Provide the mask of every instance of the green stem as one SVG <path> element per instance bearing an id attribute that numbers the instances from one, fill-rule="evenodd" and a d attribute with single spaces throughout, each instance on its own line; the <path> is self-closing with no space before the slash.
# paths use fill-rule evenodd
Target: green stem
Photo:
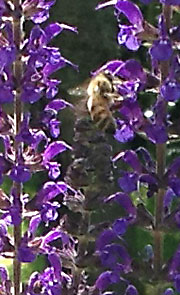
<path id="1" fill-rule="evenodd" d="M 20 47 L 21 45 L 23 33 L 23 23 L 21 11 L 21 6 L 22 0 L 13 0 L 14 7 L 15 7 L 13 15 L 13 19 L 12 23 L 13 29 L 13 38 L 16 46 L 17 52 L 16 60 L 13 64 L 13 73 L 15 81 L 15 87 L 14 110 L 15 135 L 19 134 L 20 126 L 23 114 L 23 105 L 20 98 L 21 92 L 21 82 L 23 74 L 23 63 L 21 59 Z M 21 240 L 21 225 L 17 226 L 14 226 L 14 235 L 15 257 L 13 263 L 13 268 L 14 290 L 14 295 L 20 295 L 21 273 L 21 264 L 17 258 L 17 253 Z M 14 140 L 15 158 L 15 162 L 18 163 L 18 158 L 22 156 L 23 148 L 22 144 L 15 141 Z M 16 190 L 17 195 L 19 196 L 19 201 L 21 205 L 20 198 L 22 194 L 22 184 L 16 183 L 14 181 L 13 186 Z"/>

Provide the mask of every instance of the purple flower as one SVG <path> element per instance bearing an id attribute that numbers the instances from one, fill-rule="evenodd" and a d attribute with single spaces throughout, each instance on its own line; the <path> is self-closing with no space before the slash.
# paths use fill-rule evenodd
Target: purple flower
<path id="1" fill-rule="evenodd" d="M 150 140 L 155 144 L 160 144 L 165 143 L 168 139 L 167 130 L 166 132 L 166 127 L 162 125 L 156 124 L 157 123 L 151 124 L 149 123 L 145 125 L 144 130 L 146 134 L 149 139 Z"/>
<path id="2" fill-rule="evenodd" d="M 150 154 L 147 149 L 146 149 L 143 147 L 139 147 L 136 151 L 136 152 L 140 157 L 142 163 L 145 168 L 148 171 L 152 173 L 155 173 L 155 162 L 152 158 Z"/>
<path id="3" fill-rule="evenodd" d="M 161 3 L 167 5 L 180 5 L 180 0 L 160 0 Z"/>
<path id="4" fill-rule="evenodd" d="M 45 28 L 45 33 L 47 37 L 48 42 L 53 38 L 59 34 L 65 29 L 65 30 L 69 30 L 76 33 L 78 32 L 76 27 L 73 27 L 66 24 L 60 23 L 62 24 L 58 23 L 54 23 L 49 25 Z"/>
<path id="5" fill-rule="evenodd" d="M 49 181 L 44 184 L 42 188 L 33 199 L 29 201 L 26 205 L 26 208 L 29 210 L 40 210 L 42 209 L 42 205 L 48 202 L 60 194 L 65 194 L 65 193 L 67 190 L 67 186 L 64 182 L 60 182 L 56 183 L 52 181 Z"/>
<path id="6" fill-rule="evenodd" d="M 61 281 L 61 264 L 60 260 L 59 255 L 55 253 L 52 253 L 48 255 L 48 259 L 51 265 L 54 269 L 54 275 L 57 281 Z"/>
<path id="7" fill-rule="evenodd" d="M 150 54 L 152 59 L 159 61 L 166 61 L 170 59 L 172 55 L 173 52 L 172 45 L 167 33 L 167 30 L 165 22 L 164 17 L 165 16 L 161 15 L 159 17 L 158 23 L 160 34 L 160 35 L 159 39 L 154 41 L 152 46 L 149 51 Z"/>
<path id="8" fill-rule="evenodd" d="M 144 183 L 148 185 L 148 190 L 147 195 L 148 197 L 152 197 L 153 196 L 156 191 L 157 193 L 158 187 L 158 182 L 155 176 L 156 175 L 146 174 L 142 174 L 141 176 L 140 174 L 139 181 L 140 183 Z"/>
<path id="9" fill-rule="evenodd" d="M 35 215 L 37 216 L 32 217 L 29 223 L 28 232 L 29 235 L 32 236 L 33 236 L 37 229 L 41 221 L 41 219 L 40 215 Z"/>
<path id="10" fill-rule="evenodd" d="M 0 278 L 1 282 L 0 285 L 0 289 L 2 293 L 2 294 L 11 295 L 11 281 L 10 281 L 7 269 L 4 267 L 0 267 Z"/>
<path id="11" fill-rule="evenodd" d="M 141 164 L 136 154 L 133 150 L 126 150 L 128 151 L 124 151 L 117 154 L 112 160 L 114 162 L 115 162 L 120 159 L 122 159 L 122 160 L 133 168 L 133 170 L 139 173 L 140 173 L 142 169 Z"/>
<path id="12" fill-rule="evenodd" d="M 4 0 L 0 0 L 0 16 L 2 16 L 5 11 L 6 6 L 5 5 Z"/>
<path id="13" fill-rule="evenodd" d="M 163 204 L 164 210 L 166 214 L 170 213 L 170 210 L 172 202 L 174 197 L 174 193 L 172 189 L 170 188 L 169 187 L 165 194 L 163 200 Z"/>
<path id="14" fill-rule="evenodd" d="M 101 251 L 104 247 L 107 244 L 111 243 L 116 237 L 116 236 L 115 232 L 111 229 L 106 229 L 108 230 L 104 230 L 100 235 L 96 241 L 96 246 L 97 250 Z"/>
<path id="15" fill-rule="evenodd" d="M 95 283 L 96 288 L 100 290 L 100 291 L 104 291 L 110 284 L 117 283 L 120 279 L 119 275 L 112 271 L 105 271 L 107 272 L 103 272 L 98 278 Z"/>
<path id="16" fill-rule="evenodd" d="M 130 217 L 132 217 L 134 220 L 136 217 L 136 208 L 133 203 L 130 197 L 127 194 L 120 192 L 115 193 L 117 194 L 111 195 L 105 199 L 106 204 L 107 203 L 110 202 L 115 201 L 126 210 Z"/>
<path id="17" fill-rule="evenodd" d="M 31 295 L 33 295 L 37 292 L 34 292 L 36 286 L 40 286 L 41 290 L 44 294 L 53 295 L 57 295 L 61 294 L 61 281 L 57 280 L 56 276 L 54 273 L 54 269 L 53 267 L 49 267 L 45 269 L 41 274 L 37 272 L 34 272 L 31 276 L 29 280 L 28 287 L 28 293 Z"/>
<path id="18" fill-rule="evenodd" d="M 9 177 L 10 175 L 10 178 L 14 181 L 18 183 L 23 183 L 29 181 L 31 177 L 30 169 L 25 166 L 20 164 L 18 164 L 14 166 L 11 171 Z"/>
<path id="19" fill-rule="evenodd" d="M 20 225 L 22 221 L 21 216 L 21 211 L 22 211 L 19 198 L 20 198 L 20 196 L 16 190 L 14 189 L 13 188 L 11 194 L 13 198 L 13 201 L 11 207 L 9 208 L 9 212 L 12 220 L 12 224 L 16 226 Z"/>
<path id="20" fill-rule="evenodd" d="M 35 139 L 33 134 L 31 130 L 30 131 L 29 126 L 30 114 L 28 113 L 27 112 L 24 116 L 24 118 L 21 124 L 21 128 L 19 133 L 20 134 L 16 135 L 16 141 L 19 142 L 23 142 L 29 145 L 33 144 L 34 142 L 35 144 Z"/>
<path id="21" fill-rule="evenodd" d="M 176 196 L 180 196 L 180 179 L 176 177 L 173 177 L 169 178 L 168 184 L 173 191 Z"/>
<path id="22" fill-rule="evenodd" d="M 131 127 L 132 126 L 130 126 L 123 121 L 122 120 L 118 120 L 118 129 L 116 129 L 116 131 L 114 135 L 114 138 L 118 141 L 122 143 L 124 143 L 130 141 L 134 138 L 134 132 Z"/>
<path id="23" fill-rule="evenodd" d="M 46 111 L 50 110 L 59 111 L 67 107 L 67 106 L 74 107 L 71 104 L 66 101 L 62 99 L 55 99 L 53 100 L 49 103 L 46 105 L 45 110 Z"/>
<path id="24" fill-rule="evenodd" d="M 53 119 L 49 122 L 50 132 L 52 137 L 54 138 L 58 138 L 59 134 L 60 136 L 60 131 L 59 127 L 60 123 L 58 120 L 54 119 Z"/>
<path id="25" fill-rule="evenodd" d="M 159 61 L 165 61 L 170 59 L 172 55 L 172 48 L 171 41 L 167 39 L 162 39 L 154 41 L 153 45 L 150 50 L 149 52 L 152 58 Z"/>
<path id="26" fill-rule="evenodd" d="M 131 271 L 131 260 L 129 255 L 126 249 L 122 246 L 118 244 L 109 244 L 111 245 L 106 245 L 101 251 L 100 253 L 99 253 L 102 265 L 111 269 L 111 270 L 116 269 L 117 265 L 121 265 L 124 273 L 129 273 L 127 272 Z"/>
<path id="27" fill-rule="evenodd" d="M 136 288 L 134 287 L 136 286 L 130 285 L 129 285 L 126 290 L 125 295 L 138 295 L 139 294 Z"/>
<path id="28" fill-rule="evenodd" d="M 59 166 L 60 168 L 60 164 L 59 164 L 56 162 L 50 162 L 52 163 L 48 163 L 46 166 L 47 169 L 48 167 L 49 172 L 48 174 L 49 178 L 54 180 L 58 178 L 60 176 L 61 172 Z"/>
<path id="29" fill-rule="evenodd" d="M 55 221 L 57 219 L 58 215 L 57 209 L 61 206 L 56 202 L 52 203 L 48 202 L 49 203 L 43 204 L 41 212 L 41 219 L 46 225 L 47 227 L 49 223 L 49 221 Z"/>
<path id="30" fill-rule="evenodd" d="M 14 98 L 13 91 L 12 92 L 12 87 L 6 83 L 0 83 L 0 104 L 9 103 L 13 102 Z"/>
<path id="31" fill-rule="evenodd" d="M 180 274 L 179 274 L 175 276 L 175 280 L 174 284 L 177 291 L 180 292 Z"/>
<path id="32" fill-rule="evenodd" d="M 49 10 L 51 7 L 51 6 L 55 4 L 56 0 L 25 0 L 22 5 L 22 8 L 26 18 L 30 18 L 34 23 L 41 23 L 46 21 L 49 17 Z"/>
<path id="33" fill-rule="evenodd" d="M 137 185 L 138 177 L 136 173 L 134 173 L 124 172 L 122 177 L 121 177 L 118 179 L 118 183 L 120 187 L 125 193 L 129 193 L 137 190 Z"/>
<path id="34" fill-rule="evenodd" d="M 120 111 L 120 113 L 127 121 L 133 130 L 136 131 L 136 130 L 138 131 L 140 127 L 141 127 L 144 122 L 143 114 L 139 105 L 138 102 L 131 98 L 132 99 L 127 99 L 123 101 L 122 106 L 119 111 Z"/>
<path id="35" fill-rule="evenodd" d="M 21 99 L 23 102 L 30 103 L 34 103 L 38 101 L 42 96 L 43 95 L 42 90 L 44 90 L 40 87 L 33 87 L 35 86 L 31 83 L 26 83 L 25 85 L 24 83 L 23 90 L 21 95 Z"/>
<path id="36" fill-rule="evenodd" d="M 115 234 L 118 236 L 124 235 L 127 229 L 128 222 L 127 221 L 125 218 L 120 218 L 118 219 L 113 223 L 112 228 Z"/>
<path id="37" fill-rule="evenodd" d="M 53 158 L 60 153 L 61 153 L 68 149 L 72 149 L 68 144 L 63 141 L 55 141 L 57 142 L 52 142 L 45 150 L 43 155 L 44 163 L 47 163 Z"/>
<path id="38" fill-rule="evenodd" d="M 174 290 L 172 288 L 168 288 L 164 291 L 163 295 L 174 295 Z"/>
<path id="39" fill-rule="evenodd" d="M 179 83 L 175 80 L 166 79 L 162 85 L 160 91 L 161 91 L 161 95 L 163 96 L 166 101 L 173 101 L 173 102 L 178 100 L 179 98 L 180 100 L 180 83 Z"/>
<path id="40" fill-rule="evenodd" d="M 119 21 L 121 13 L 122 15 L 123 13 L 128 20 L 131 25 L 127 25 L 119 24 L 118 43 L 121 45 L 125 45 L 128 49 L 133 50 L 138 50 L 139 46 L 140 46 L 141 42 L 137 35 L 144 30 L 143 27 L 143 17 L 141 12 L 139 8 L 133 3 L 129 1 L 116 0 L 112 1 L 112 0 L 104 3 L 100 3 L 96 8 L 96 9 L 100 9 L 105 7 L 108 6 L 113 5 L 116 10 L 116 15 Z"/>
<path id="41" fill-rule="evenodd" d="M 179 272 L 180 274 L 180 247 L 178 247 L 177 251 L 175 253 L 172 258 L 171 263 L 169 267 L 169 278 L 172 280 L 174 280 L 178 274 L 178 281 L 180 277 Z"/>
<path id="42" fill-rule="evenodd" d="M 33 253 L 31 248 L 27 246 L 20 246 L 18 250 L 18 259 L 21 263 L 22 262 L 30 263 L 36 259 L 36 254 Z"/>

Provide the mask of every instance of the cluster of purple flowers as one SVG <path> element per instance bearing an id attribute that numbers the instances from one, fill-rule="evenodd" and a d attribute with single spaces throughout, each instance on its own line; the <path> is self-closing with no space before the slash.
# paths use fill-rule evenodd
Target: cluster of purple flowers
<path id="1" fill-rule="evenodd" d="M 60 225 L 52 229 L 41 237 L 37 232 L 42 222 L 46 226 L 52 221 L 56 220 L 58 216 L 57 210 L 61 205 L 53 199 L 58 195 L 65 196 L 69 190 L 73 195 L 77 193 L 63 181 L 57 181 L 60 174 L 60 164 L 53 158 L 68 149 L 73 149 L 65 142 L 58 139 L 60 132 L 60 123 L 57 116 L 59 111 L 71 105 L 61 98 L 57 98 L 59 81 L 51 78 L 51 74 L 67 65 L 72 66 L 76 71 L 78 67 L 62 56 L 59 48 L 49 46 L 50 41 L 64 30 L 68 30 L 77 33 L 77 28 L 65 24 L 57 23 L 49 24 L 42 29 L 40 25 L 49 18 L 49 10 L 56 0 L 38 0 L 12 1 L 0 0 L 0 7 L 1 18 L 0 23 L 0 121 L 0 132 L 2 151 L 0 155 L 0 181 L 2 185 L 6 174 L 12 181 L 12 187 L 8 195 L 1 188 L 0 205 L 1 214 L 0 225 L 0 240 L 1 256 L 14 258 L 14 286 L 10 280 L 6 268 L 1 267 L 0 274 L 0 294 L 20 294 L 20 262 L 30 263 L 35 260 L 37 255 L 44 255 L 48 258 L 49 266 L 41 273 L 36 272 L 31 275 L 29 282 L 25 287 L 21 294 L 61 294 L 62 285 L 70 284 L 72 277 L 63 272 L 61 260 L 71 261 L 75 254 L 75 242 L 72 237 L 65 232 Z M 29 181 L 34 173 L 47 169 L 49 179 L 31 200 L 24 190 L 23 183 Z M 23 104 L 27 110 L 29 104 L 33 104 L 42 99 L 47 103 L 33 128 L 33 115 L 27 111 L 23 111 Z M 30 20 L 35 24 L 27 37 L 23 31 L 23 25 L 26 20 Z M 7 115 L 3 109 L 3 104 L 9 104 L 14 102 L 14 116 Z M 21 229 L 21 223 L 28 218 L 29 224 L 26 231 L 22 236 Z M 14 226 L 14 241 L 8 231 L 8 226 Z M 57 247 L 52 242 L 58 240 Z M 42 146 L 39 152 L 40 145 Z"/>
<path id="2" fill-rule="evenodd" d="M 118 106 L 117 128 L 114 138 L 121 143 L 126 143 L 133 140 L 138 133 L 145 140 L 156 145 L 156 156 L 154 160 L 146 148 L 140 147 L 135 150 L 123 150 L 112 159 L 114 163 L 120 160 L 126 166 L 126 170 L 121 169 L 118 181 L 120 191 L 105 199 L 105 203 L 110 204 L 114 202 L 124 209 L 125 215 L 115 220 L 110 227 L 101 233 L 97 241 L 96 250 L 106 271 L 101 274 L 96 281 L 96 285 L 100 292 L 107 290 L 111 284 L 121 284 L 125 286 L 124 293 L 130 295 L 139 293 L 128 277 L 135 278 L 140 266 L 144 272 L 139 279 L 144 285 L 145 294 L 149 294 L 148 284 L 152 286 L 153 294 L 173 294 L 180 291 L 180 280 L 179 247 L 171 260 L 163 259 L 163 243 L 165 232 L 174 226 L 178 231 L 179 225 L 179 205 L 172 210 L 174 202 L 180 196 L 179 161 L 179 156 L 167 165 L 166 144 L 171 141 L 171 127 L 174 121 L 169 111 L 169 106 L 176 103 L 180 98 L 179 68 L 180 64 L 178 51 L 179 47 L 179 27 L 173 24 L 173 5 L 179 5 L 179 1 L 162 1 L 162 13 L 158 18 L 157 28 L 145 20 L 139 7 L 131 1 L 112 0 L 98 4 L 96 10 L 110 6 L 114 6 L 114 13 L 118 23 L 119 30 L 117 38 L 119 45 L 124 46 L 129 50 L 136 51 L 142 46 L 147 47 L 148 52 L 151 63 L 151 71 L 146 70 L 136 59 L 125 60 L 113 60 L 108 62 L 94 73 L 106 70 L 115 78 L 117 91 L 122 99 Z M 145 246 L 146 257 L 139 257 L 139 263 L 130 258 L 124 236 L 128 230 L 129 226 L 139 226 L 150 231 L 154 242 Z M 147 110 L 142 109 L 139 102 L 139 95 L 146 92 L 157 95 L 155 101 Z M 147 200 L 155 197 L 154 214 L 147 209 Z M 142 187 L 146 188 L 147 199 L 142 194 Z M 147 5 L 151 1 L 142 1 Z M 172 132 L 176 138 L 178 133 Z M 174 284 L 175 290 L 171 289 Z"/>
<path id="3" fill-rule="evenodd" d="M 147 149 L 142 147 L 122 151 L 112 158 L 112 162 L 115 166 L 120 160 L 127 169 L 121 169 L 118 178 L 119 191 L 105 198 L 104 205 L 109 207 L 114 204 L 124 213 L 107 226 L 99 235 L 96 241 L 94 256 L 86 247 L 88 243 L 83 241 L 93 230 L 89 224 L 89 205 L 84 195 L 65 182 L 58 179 L 61 174 L 60 165 L 54 157 L 67 150 L 72 150 L 71 146 L 58 138 L 60 134 L 60 123 L 57 116 L 59 111 L 72 105 L 61 98 L 57 98 L 59 81 L 50 77 L 54 72 L 69 64 L 77 71 L 77 66 L 62 56 L 59 48 L 49 46 L 50 41 L 64 30 L 77 33 L 77 29 L 66 24 L 54 23 L 41 28 L 40 24 L 49 18 L 49 9 L 55 4 L 55 0 L 16 0 L 12 1 L 0 0 L 0 134 L 2 150 L 0 154 L 0 181 L 2 185 L 6 174 L 12 182 L 12 187 L 8 195 L 0 188 L 0 242 L 1 256 L 14 258 L 14 283 L 13 288 L 6 267 L 0 267 L 0 294 L 11 295 L 14 288 L 14 295 L 33 295 L 37 294 L 54 295 L 72 293 L 83 294 L 112 294 L 111 285 L 119 285 L 122 294 L 129 295 L 141 294 L 136 285 L 137 277 L 147 293 L 171 295 L 180 291 L 180 251 L 179 247 L 170 261 L 163 260 L 163 247 L 164 233 L 174 224 L 178 231 L 180 224 L 180 214 L 179 207 L 174 208 L 174 201 L 180 194 L 180 181 L 179 177 L 180 163 L 179 156 L 166 166 L 166 145 L 170 139 L 170 130 L 173 123 L 167 108 L 171 103 L 175 104 L 180 98 L 180 58 L 178 54 L 180 35 L 180 29 L 172 23 L 172 5 L 180 5 L 179 0 L 160 1 L 163 8 L 156 28 L 146 21 L 138 6 L 127 0 L 112 0 L 99 4 L 96 9 L 113 6 L 118 23 L 118 43 L 135 52 L 142 46 L 147 46 L 152 68 L 149 72 L 136 59 L 109 61 L 95 72 L 108 71 L 116 82 L 115 86 L 120 99 L 116 107 L 118 110 L 117 127 L 114 137 L 121 144 L 132 141 L 137 134 L 156 146 L 156 159 L 152 157 Z M 145 245 L 143 257 L 136 261 L 130 256 L 125 237 L 130 227 L 142 227 L 151 233 L 154 245 L 149 244 Z M 58 195 L 67 207 L 76 213 L 81 213 L 83 223 L 87 222 L 79 235 L 68 233 L 69 220 L 66 215 L 59 219 L 58 226 L 46 231 L 42 237 L 37 234 L 42 223 L 47 227 L 50 222 L 55 222 L 59 216 L 58 210 L 62 205 L 55 200 Z M 33 272 L 23 290 L 20 292 L 20 263 L 32 263 L 39 254 L 47 257 L 49 266 L 41 272 Z M 23 184 L 31 179 L 32 174 L 47 169 L 49 179 L 31 200 L 25 192 Z M 98 276 L 93 285 L 89 286 L 86 275 L 81 266 L 89 253 L 100 261 L 104 269 Z M 34 127 L 32 114 L 28 111 L 23 111 L 24 104 L 28 110 L 29 104 L 34 104 L 42 99 L 47 102 Z M 147 91 L 156 95 L 155 103 L 148 109 L 150 116 L 146 116 L 146 111 L 141 108 L 139 101 L 139 95 Z M 24 37 L 23 22 L 29 19 L 35 24 L 29 35 Z M 14 116 L 5 114 L 4 105 L 14 102 Z M 154 214 L 148 210 L 146 201 L 155 197 Z M 94 164 L 87 161 L 81 172 L 93 171 Z M 23 235 L 21 232 L 21 225 L 25 218 L 29 220 L 27 229 Z M 89 153 L 88 147 L 91 143 L 85 137 L 84 154 Z M 72 170 L 85 161 L 81 154 Z M 10 226 L 14 226 L 14 241 L 7 230 Z M 112 176 L 108 169 L 108 180 Z M 79 129 L 84 128 L 82 120 Z M 143 186 L 145 193 L 140 194 Z M 143 1 L 146 5 L 151 1 Z M 98 140 L 104 136 L 98 135 Z M 80 251 L 83 257 L 78 257 Z M 82 140 L 80 131 L 78 136 Z M 87 236 L 83 231 L 85 227 Z M 126 23 L 122 22 L 126 18 Z"/>

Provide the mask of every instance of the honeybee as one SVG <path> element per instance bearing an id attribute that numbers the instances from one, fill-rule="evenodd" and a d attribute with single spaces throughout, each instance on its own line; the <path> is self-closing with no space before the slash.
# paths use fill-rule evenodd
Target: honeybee
<path id="1" fill-rule="evenodd" d="M 100 72 L 95 76 L 91 78 L 88 84 L 86 91 L 87 100 L 86 101 L 86 107 L 88 111 L 93 122 L 96 124 L 97 128 L 101 129 L 103 132 L 114 133 L 116 128 L 116 123 L 113 117 L 111 108 L 116 101 L 122 101 L 121 97 L 115 89 L 114 84 L 114 78 L 108 73 L 104 72 Z M 81 93 L 81 89 L 79 87 L 69 92 L 71 94 L 80 96 L 81 94 L 83 97 L 84 89 Z"/>

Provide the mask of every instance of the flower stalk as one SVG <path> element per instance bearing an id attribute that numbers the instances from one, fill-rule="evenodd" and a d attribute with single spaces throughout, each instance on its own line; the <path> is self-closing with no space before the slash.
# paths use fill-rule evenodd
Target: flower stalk
<path id="1" fill-rule="evenodd" d="M 163 205 L 164 197 L 166 189 L 166 185 L 164 182 L 164 178 L 166 167 L 166 143 L 161 144 L 156 144 L 156 155 L 157 165 L 156 169 L 157 175 L 159 182 L 159 187 L 155 204 L 155 218 L 154 241 L 154 261 L 155 279 L 158 279 L 159 274 L 162 270 L 163 260 L 163 246 L 164 234 L 161 229 L 163 221 L 164 215 L 164 209 Z M 163 5 L 162 8 L 165 27 L 166 31 L 170 28 L 171 20 L 171 7 L 167 5 Z M 169 61 L 162 61 L 160 64 L 160 72 L 161 82 L 162 84 L 169 74 Z M 161 99 L 163 103 L 163 109 L 164 113 L 163 117 L 166 117 L 167 113 L 167 104 L 161 96 Z"/>
<path id="2" fill-rule="evenodd" d="M 13 35 L 13 39 L 16 47 L 16 58 L 13 64 L 13 74 L 15 79 L 15 83 L 14 110 L 14 118 L 15 136 L 20 133 L 20 128 L 23 116 L 23 103 L 21 100 L 21 85 L 23 74 L 23 64 L 21 52 L 21 47 L 23 35 L 23 19 L 21 6 L 22 4 L 22 0 L 14 0 L 13 2 L 14 6 L 12 26 Z M 14 240 L 15 254 L 13 262 L 13 267 L 14 295 L 20 295 L 21 273 L 21 262 L 17 259 L 18 251 L 18 247 L 20 246 L 21 238 L 22 234 L 21 223 L 18 225 L 14 225 Z M 14 141 L 15 163 L 18 163 L 19 158 L 23 158 L 23 143 L 21 142 Z M 22 183 L 13 182 L 13 186 L 19 199 L 20 215 L 22 212 L 22 205 L 21 201 L 22 193 L 22 187 L 23 189 Z M 22 216 L 19 217 L 22 218 Z"/>

